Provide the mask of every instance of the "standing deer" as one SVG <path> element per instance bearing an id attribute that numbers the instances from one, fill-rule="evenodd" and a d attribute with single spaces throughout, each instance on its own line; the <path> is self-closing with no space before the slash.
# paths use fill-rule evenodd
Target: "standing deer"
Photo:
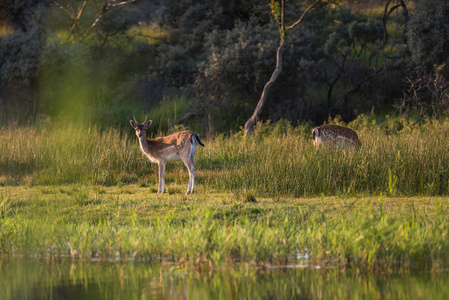
<path id="1" fill-rule="evenodd" d="M 152 120 L 147 122 L 146 120 L 142 123 L 138 123 L 135 119 L 130 121 L 131 126 L 136 130 L 136 134 L 139 140 L 141 151 L 148 157 L 151 162 L 158 164 L 159 174 L 159 183 L 158 194 L 166 192 L 165 181 L 165 163 L 168 161 L 177 161 L 182 160 L 186 166 L 189 172 L 189 182 L 186 194 L 194 193 L 195 169 L 194 162 L 196 149 L 198 144 L 205 148 L 203 143 L 200 140 L 198 135 L 188 131 L 182 131 L 168 136 L 155 138 L 150 140 L 146 138 L 146 131 L 152 123 Z"/>
<path id="2" fill-rule="evenodd" d="M 324 124 L 312 130 L 312 136 L 314 144 L 318 148 L 325 144 L 334 144 L 338 146 L 345 146 L 352 145 L 361 146 L 361 143 L 356 132 L 349 128 L 337 125 Z"/>

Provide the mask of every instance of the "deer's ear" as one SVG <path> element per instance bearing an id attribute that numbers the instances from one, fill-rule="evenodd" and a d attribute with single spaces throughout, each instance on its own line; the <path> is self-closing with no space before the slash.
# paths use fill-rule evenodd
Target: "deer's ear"
<path id="1" fill-rule="evenodd" d="M 135 122 L 132 120 L 130 120 L 130 123 L 133 128 L 136 129 L 137 125 L 136 122 Z"/>
<path id="2" fill-rule="evenodd" d="M 152 122 L 152 120 L 149 120 L 145 125 L 146 128 L 149 128 L 151 126 Z"/>

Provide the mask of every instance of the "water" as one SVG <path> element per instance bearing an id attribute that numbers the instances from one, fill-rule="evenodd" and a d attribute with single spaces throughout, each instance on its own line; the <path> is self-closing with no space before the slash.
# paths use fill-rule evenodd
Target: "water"
<path id="1" fill-rule="evenodd" d="M 449 299 L 449 290 L 447 286 L 449 276 L 447 272 L 432 273 L 428 272 L 385 276 L 363 276 L 322 269 L 281 267 L 262 270 L 251 267 L 224 267 L 210 271 L 203 271 L 178 269 L 173 265 L 167 265 L 132 262 L 86 262 L 66 260 L 20 259 L 0 260 L 0 300 L 17 299 L 147 299 Z"/>

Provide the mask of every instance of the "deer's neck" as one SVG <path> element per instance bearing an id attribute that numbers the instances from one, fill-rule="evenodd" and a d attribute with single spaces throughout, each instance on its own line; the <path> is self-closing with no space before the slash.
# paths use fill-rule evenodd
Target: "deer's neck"
<path id="1" fill-rule="evenodd" d="M 143 153 L 148 154 L 150 151 L 150 147 L 148 139 L 144 136 L 143 136 L 139 138 L 140 147 Z"/>
<path id="2" fill-rule="evenodd" d="M 140 138 L 139 139 L 140 147 L 145 156 L 147 156 L 150 161 L 154 163 L 158 163 L 160 161 L 160 157 L 155 153 L 151 150 L 153 150 L 155 149 L 151 147 L 150 142 L 146 137 L 142 137 Z"/>

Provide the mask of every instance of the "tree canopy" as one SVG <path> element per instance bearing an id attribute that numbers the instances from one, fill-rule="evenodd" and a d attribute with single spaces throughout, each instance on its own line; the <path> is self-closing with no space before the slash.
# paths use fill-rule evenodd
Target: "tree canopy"
<path id="1" fill-rule="evenodd" d="M 279 25 L 280 15 L 273 14 L 281 2 L 248 0 L 226 1 L 222 0 L 178 1 L 131 1 L 93 0 L 45 1 L 23 0 L 19 1 L 4 1 L 0 6 L 0 123 L 7 124 L 14 122 L 29 122 L 45 116 L 56 117 L 63 116 L 106 125 L 126 124 L 128 116 L 141 112 L 159 111 L 166 106 L 167 111 L 160 118 L 170 115 L 172 126 L 180 122 L 203 131 L 238 131 L 251 115 L 276 65 L 276 53 L 280 39 L 280 32 L 299 18 L 311 0 L 286 1 L 284 25 Z M 438 114 L 446 112 L 449 41 L 449 4 L 439 0 L 363 1 L 325 1 L 310 10 L 299 26 L 287 34 L 282 51 L 284 68 L 272 86 L 263 110 L 257 118 L 262 121 L 286 119 L 295 124 L 306 122 L 319 124 L 331 117 L 340 116 L 347 121 L 362 113 L 394 110 Z"/>

